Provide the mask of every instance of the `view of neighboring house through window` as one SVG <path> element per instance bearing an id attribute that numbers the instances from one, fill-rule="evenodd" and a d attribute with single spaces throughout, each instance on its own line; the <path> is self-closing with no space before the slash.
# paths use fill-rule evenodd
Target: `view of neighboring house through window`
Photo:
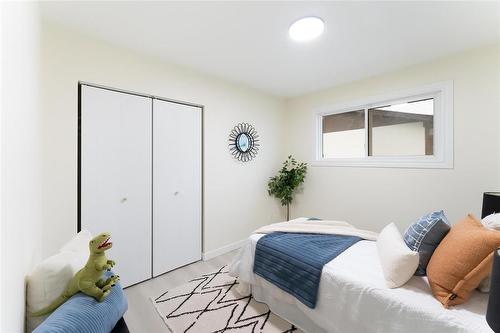
<path id="1" fill-rule="evenodd" d="M 327 159 L 350 158 L 361 158 L 371 156 L 422 156 L 434 154 L 434 98 L 419 99 L 373 107 L 367 107 L 363 109 L 336 113 L 322 116 L 322 157 Z"/>
<path id="2" fill-rule="evenodd" d="M 365 157 L 365 143 L 366 139 L 365 122 L 365 110 L 359 110 L 340 113 L 324 116 L 322 121 L 323 135 L 323 157 L 328 158 L 344 158 Z"/>
<path id="3" fill-rule="evenodd" d="M 368 156 L 410 156 L 433 155 L 433 138 L 434 98 L 430 98 L 422 100 L 412 101 L 404 103 L 373 108 L 368 109 Z"/>
<path id="4" fill-rule="evenodd" d="M 426 168 L 453 168 L 453 81 L 448 81 L 415 88 L 385 96 L 373 97 L 363 102 L 344 103 L 330 108 L 324 108 L 315 112 L 316 135 L 313 166 L 344 166 Z"/>

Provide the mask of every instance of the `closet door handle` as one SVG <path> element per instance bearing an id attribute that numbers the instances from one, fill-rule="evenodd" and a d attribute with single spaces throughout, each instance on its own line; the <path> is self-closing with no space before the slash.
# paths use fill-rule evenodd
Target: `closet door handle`
<path id="1" fill-rule="evenodd" d="M 173 193 L 175 197 L 176 196 L 179 194 L 179 191 L 176 191 Z"/>
<path id="2" fill-rule="evenodd" d="M 123 197 L 120 201 L 121 203 L 125 203 L 128 199 L 127 197 Z"/>

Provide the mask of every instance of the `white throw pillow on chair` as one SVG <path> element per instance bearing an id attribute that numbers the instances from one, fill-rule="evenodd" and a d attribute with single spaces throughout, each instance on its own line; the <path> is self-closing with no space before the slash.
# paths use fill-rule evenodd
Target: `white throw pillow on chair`
<path id="1" fill-rule="evenodd" d="M 402 236 L 394 223 L 389 223 L 382 231 L 379 235 L 377 241 L 377 249 L 379 258 L 382 268 L 384 277 L 389 288 L 396 288 L 402 286 L 414 275 L 419 263 L 419 256 L 418 252 L 410 250 L 404 241 Z"/>

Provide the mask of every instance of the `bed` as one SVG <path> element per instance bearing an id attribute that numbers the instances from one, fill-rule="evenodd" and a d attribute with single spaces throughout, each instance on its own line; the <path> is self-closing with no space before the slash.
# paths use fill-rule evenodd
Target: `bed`
<path id="1" fill-rule="evenodd" d="M 379 261 L 375 242 L 363 240 L 355 244 L 324 266 L 321 275 L 316 307 L 311 309 L 289 294 L 253 273 L 254 256 L 257 242 L 264 234 L 252 234 L 248 239 L 229 267 L 230 274 L 239 277 L 238 291 L 243 294 L 251 292 L 256 300 L 267 304 L 273 312 L 305 331 L 309 333 L 390 332 L 441 332 L 465 332 L 469 333 L 493 332 L 486 323 L 485 317 L 488 295 L 475 292 L 467 303 L 447 310 L 433 297 L 425 277 L 413 277 L 402 288 L 390 289 L 386 287 Z"/>

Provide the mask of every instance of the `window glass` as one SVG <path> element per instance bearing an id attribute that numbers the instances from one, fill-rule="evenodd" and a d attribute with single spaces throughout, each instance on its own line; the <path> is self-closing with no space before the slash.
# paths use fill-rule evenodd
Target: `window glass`
<path id="1" fill-rule="evenodd" d="M 322 120 L 322 152 L 323 158 L 353 158 L 365 156 L 365 110 L 358 110 L 324 116 Z"/>
<path id="2" fill-rule="evenodd" d="M 368 156 L 414 156 L 433 155 L 434 119 L 434 98 L 399 104 L 389 105 L 368 109 Z"/>

